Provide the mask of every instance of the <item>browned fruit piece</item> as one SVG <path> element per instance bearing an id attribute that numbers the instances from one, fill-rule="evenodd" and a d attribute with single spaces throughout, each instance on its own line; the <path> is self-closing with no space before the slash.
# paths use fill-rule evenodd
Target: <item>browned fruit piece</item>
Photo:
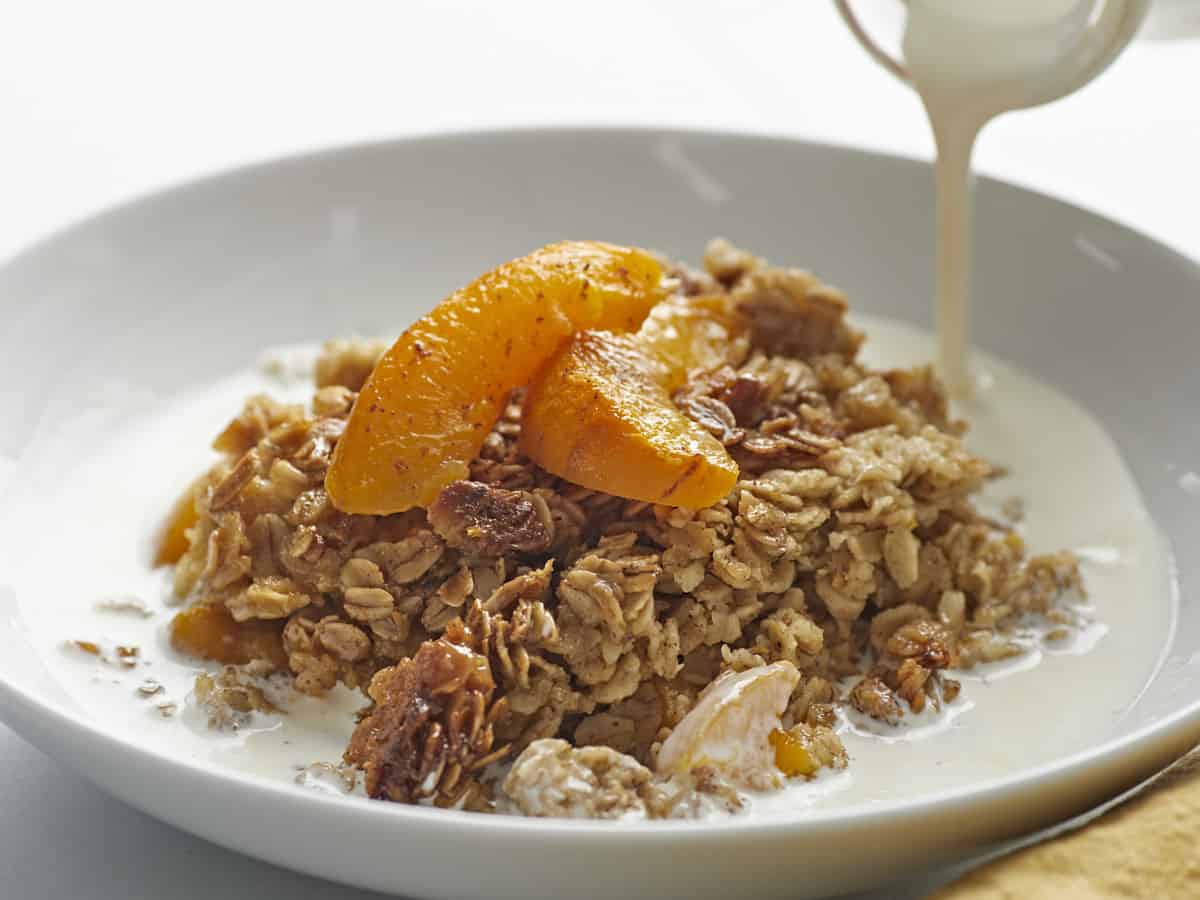
<path id="1" fill-rule="evenodd" d="M 818 771 L 821 765 L 820 761 L 803 742 L 787 731 L 778 728 L 771 731 L 768 737 L 769 742 L 774 751 L 775 765 L 788 777 L 802 776 L 810 777 Z"/>
<path id="2" fill-rule="evenodd" d="M 503 265 L 457 291 L 410 327 L 380 360 L 360 394 L 336 450 L 325 482 L 335 507 L 349 513 L 388 514 L 430 504 L 444 486 L 468 476 L 468 462 L 476 456 L 512 390 L 528 383 L 545 362 L 578 331 L 595 328 L 623 331 L 635 330 L 665 293 L 661 265 L 644 251 L 594 242 L 567 242 L 552 245 Z"/>
<path id="3" fill-rule="evenodd" d="M 199 481 L 191 485 L 176 501 L 168 516 L 160 536 L 154 559 L 154 566 L 174 564 L 187 552 L 189 545 L 187 531 L 193 527 L 199 518 L 195 504 Z"/>
<path id="4" fill-rule="evenodd" d="M 627 498 L 679 507 L 704 508 L 726 496 L 736 483 L 739 469 L 720 442 L 676 407 L 670 394 L 685 382 L 689 371 L 716 368 L 725 362 L 738 323 L 714 300 L 677 298 L 657 306 L 636 335 L 619 335 L 601 331 L 583 332 L 558 354 L 529 388 L 523 407 L 521 450 L 542 467 L 574 483 Z"/>
<path id="5" fill-rule="evenodd" d="M 259 659 L 267 659 L 278 668 L 286 668 L 287 660 L 282 643 L 282 621 L 249 620 L 241 623 L 236 622 L 223 605 L 197 605 L 179 612 L 173 619 L 170 626 L 170 641 L 175 649 L 188 655 L 228 664 L 240 665 Z"/>

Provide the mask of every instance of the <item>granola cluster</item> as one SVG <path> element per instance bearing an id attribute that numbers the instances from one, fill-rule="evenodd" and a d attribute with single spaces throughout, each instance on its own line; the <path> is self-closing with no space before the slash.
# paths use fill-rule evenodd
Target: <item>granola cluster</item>
<path id="1" fill-rule="evenodd" d="M 712 769 L 700 768 L 682 776 L 659 777 L 632 757 L 602 745 L 574 746 L 562 739 L 542 739 L 533 743 L 515 760 L 504 781 L 497 805 L 498 811 L 534 817 L 616 819 L 694 819 L 713 812 L 733 813 L 743 809 L 743 801 L 737 789 Z"/>
<path id="2" fill-rule="evenodd" d="M 846 762 L 832 727 L 839 701 L 886 722 L 953 699 L 959 686 L 942 673 L 1021 652 L 1004 631 L 1022 613 L 1048 613 L 1064 590 L 1080 585 L 1076 561 L 1067 553 L 1027 558 L 1019 536 L 977 512 L 971 500 L 995 472 L 959 442 L 965 426 L 950 419 L 944 394 L 929 368 L 872 372 L 855 359 L 863 336 L 845 322 L 845 298 L 804 271 L 776 268 L 719 240 L 708 247 L 704 271 L 674 270 L 685 293 L 723 296 L 748 325 L 732 365 L 694 375 L 675 397 L 676 404 L 722 442 L 740 465 L 741 478 L 725 500 L 698 511 L 650 505 L 575 486 L 538 468 L 517 451 L 522 397 L 514 395 L 464 480 L 448 486 L 430 508 L 389 516 L 348 515 L 333 507 L 323 485 L 331 454 L 359 390 L 382 346 L 332 342 L 316 367 L 317 389 L 310 408 L 253 396 L 213 444 L 223 458 L 194 486 L 197 520 L 175 574 L 175 589 L 190 604 L 222 605 L 235 622 L 272 622 L 280 642 L 275 664 L 293 676 L 295 690 L 318 695 L 340 683 L 366 691 L 375 704 L 355 734 L 346 758 L 364 768 L 371 796 L 483 808 L 493 801 L 483 770 L 496 760 L 517 760 L 501 789 L 503 806 L 529 814 L 671 815 L 723 793 L 711 780 L 674 795 L 648 777 L 660 745 L 719 673 L 786 661 L 801 672 L 781 725 L 802 731 L 832 765 Z"/>
<path id="3" fill-rule="evenodd" d="M 508 747 L 494 748 L 494 724 L 505 717 L 507 706 L 505 698 L 494 699 L 496 686 L 487 657 L 472 651 L 469 637 L 458 622 L 441 638 L 424 642 L 413 657 L 378 672 L 367 691 L 375 706 L 356 729 L 345 754 L 346 761 L 365 770 L 367 795 L 407 803 L 431 799 L 442 805 L 477 808 L 483 791 L 476 777 L 490 763 L 506 755 Z"/>

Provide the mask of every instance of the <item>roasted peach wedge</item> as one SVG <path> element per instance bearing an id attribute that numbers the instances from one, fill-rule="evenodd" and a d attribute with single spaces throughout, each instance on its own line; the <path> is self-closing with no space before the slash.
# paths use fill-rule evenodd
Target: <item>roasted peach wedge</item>
<path id="1" fill-rule="evenodd" d="M 523 407 L 520 449 L 543 468 L 576 484 L 625 497 L 677 507 L 702 508 L 717 502 L 734 487 L 739 469 L 721 443 L 677 408 L 670 397 L 693 369 L 713 369 L 726 362 L 740 325 L 717 299 L 674 297 L 655 308 L 636 335 L 621 335 L 603 331 L 582 332 L 553 359 L 530 386 Z"/>
<path id="2" fill-rule="evenodd" d="M 443 487 L 468 475 L 468 467 L 503 408 L 509 392 L 528 383 L 550 358 L 577 332 L 588 329 L 635 331 L 667 291 L 661 264 L 644 251 L 595 242 L 564 242 L 546 247 L 501 266 L 451 295 L 406 331 L 381 359 L 363 388 L 335 450 L 325 485 L 335 507 L 348 513 L 389 514 L 432 503 Z"/>

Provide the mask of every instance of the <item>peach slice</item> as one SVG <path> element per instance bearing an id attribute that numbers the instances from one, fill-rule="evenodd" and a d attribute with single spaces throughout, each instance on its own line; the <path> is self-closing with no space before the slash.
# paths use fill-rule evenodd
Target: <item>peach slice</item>
<path id="1" fill-rule="evenodd" d="M 636 335 L 639 346 L 656 357 L 665 365 L 667 372 L 665 387 L 672 392 L 685 383 L 688 373 L 694 370 L 713 370 L 730 361 L 731 341 L 746 328 L 747 323 L 731 311 L 727 298 L 716 296 L 701 296 L 689 297 L 675 296 L 659 304 L 649 314 Z"/>
<path id="2" fill-rule="evenodd" d="M 253 620 L 241 623 L 236 622 L 224 606 L 204 604 L 191 607 L 176 614 L 170 624 L 170 642 L 175 649 L 190 656 L 231 664 L 244 664 L 256 659 L 267 659 L 279 668 L 286 667 L 287 661 L 282 642 L 282 624 L 278 621 Z"/>
<path id="3" fill-rule="evenodd" d="M 633 499 L 692 509 L 707 507 L 727 495 L 737 481 L 738 467 L 720 442 L 676 407 L 670 397 L 693 369 L 713 369 L 724 363 L 738 325 L 715 298 L 675 298 L 656 307 L 635 337 L 598 331 L 583 332 L 552 360 L 529 389 L 524 402 L 520 445 L 523 452 L 545 469 L 581 486 Z"/>
<path id="4" fill-rule="evenodd" d="M 594 328 L 624 331 L 637 329 L 652 307 L 667 294 L 660 263 L 644 251 L 596 242 L 563 242 L 502 265 L 451 295 L 407 330 L 379 361 L 363 388 L 336 448 L 325 485 L 334 506 L 348 513 L 389 514 L 430 504 L 444 486 L 467 476 L 469 464 L 501 412 L 509 391 L 524 385 L 578 331 Z"/>

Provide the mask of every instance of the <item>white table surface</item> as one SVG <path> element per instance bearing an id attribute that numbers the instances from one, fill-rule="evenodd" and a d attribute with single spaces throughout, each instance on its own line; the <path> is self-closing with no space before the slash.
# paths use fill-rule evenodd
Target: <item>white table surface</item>
<path id="1" fill-rule="evenodd" d="M 400 0 L 175 4 L 155 2 L 41 0 L 10 7 L 0 19 L 0 261 L 59 229 L 119 201 L 210 171 L 313 148 L 448 129 L 538 124 L 640 123 L 766 131 L 928 157 L 931 145 L 919 103 L 859 51 L 826 0 L 649 0 L 594 3 Z M 1192 256 L 1200 257 L 1199 189 L 1200 119 L 1193 96 L 1200 79 L 1200 2 L 1179 0 L 1172 18 L 1161 16 L 1109 72 L 1079 94 L 1045 108 L 1011 115 L 989 126 L 977 153 L 978 170 L 1043 190 L 1122 220 Z M 186 900 L 245 897 L 345 900 L 377 896 L 294 874 L 224 851 L 140 814 L 62 769 L 0 725 L 0 897 L 17 899 Z M 869 896 L 916 897 L 923 881 Z"/>

